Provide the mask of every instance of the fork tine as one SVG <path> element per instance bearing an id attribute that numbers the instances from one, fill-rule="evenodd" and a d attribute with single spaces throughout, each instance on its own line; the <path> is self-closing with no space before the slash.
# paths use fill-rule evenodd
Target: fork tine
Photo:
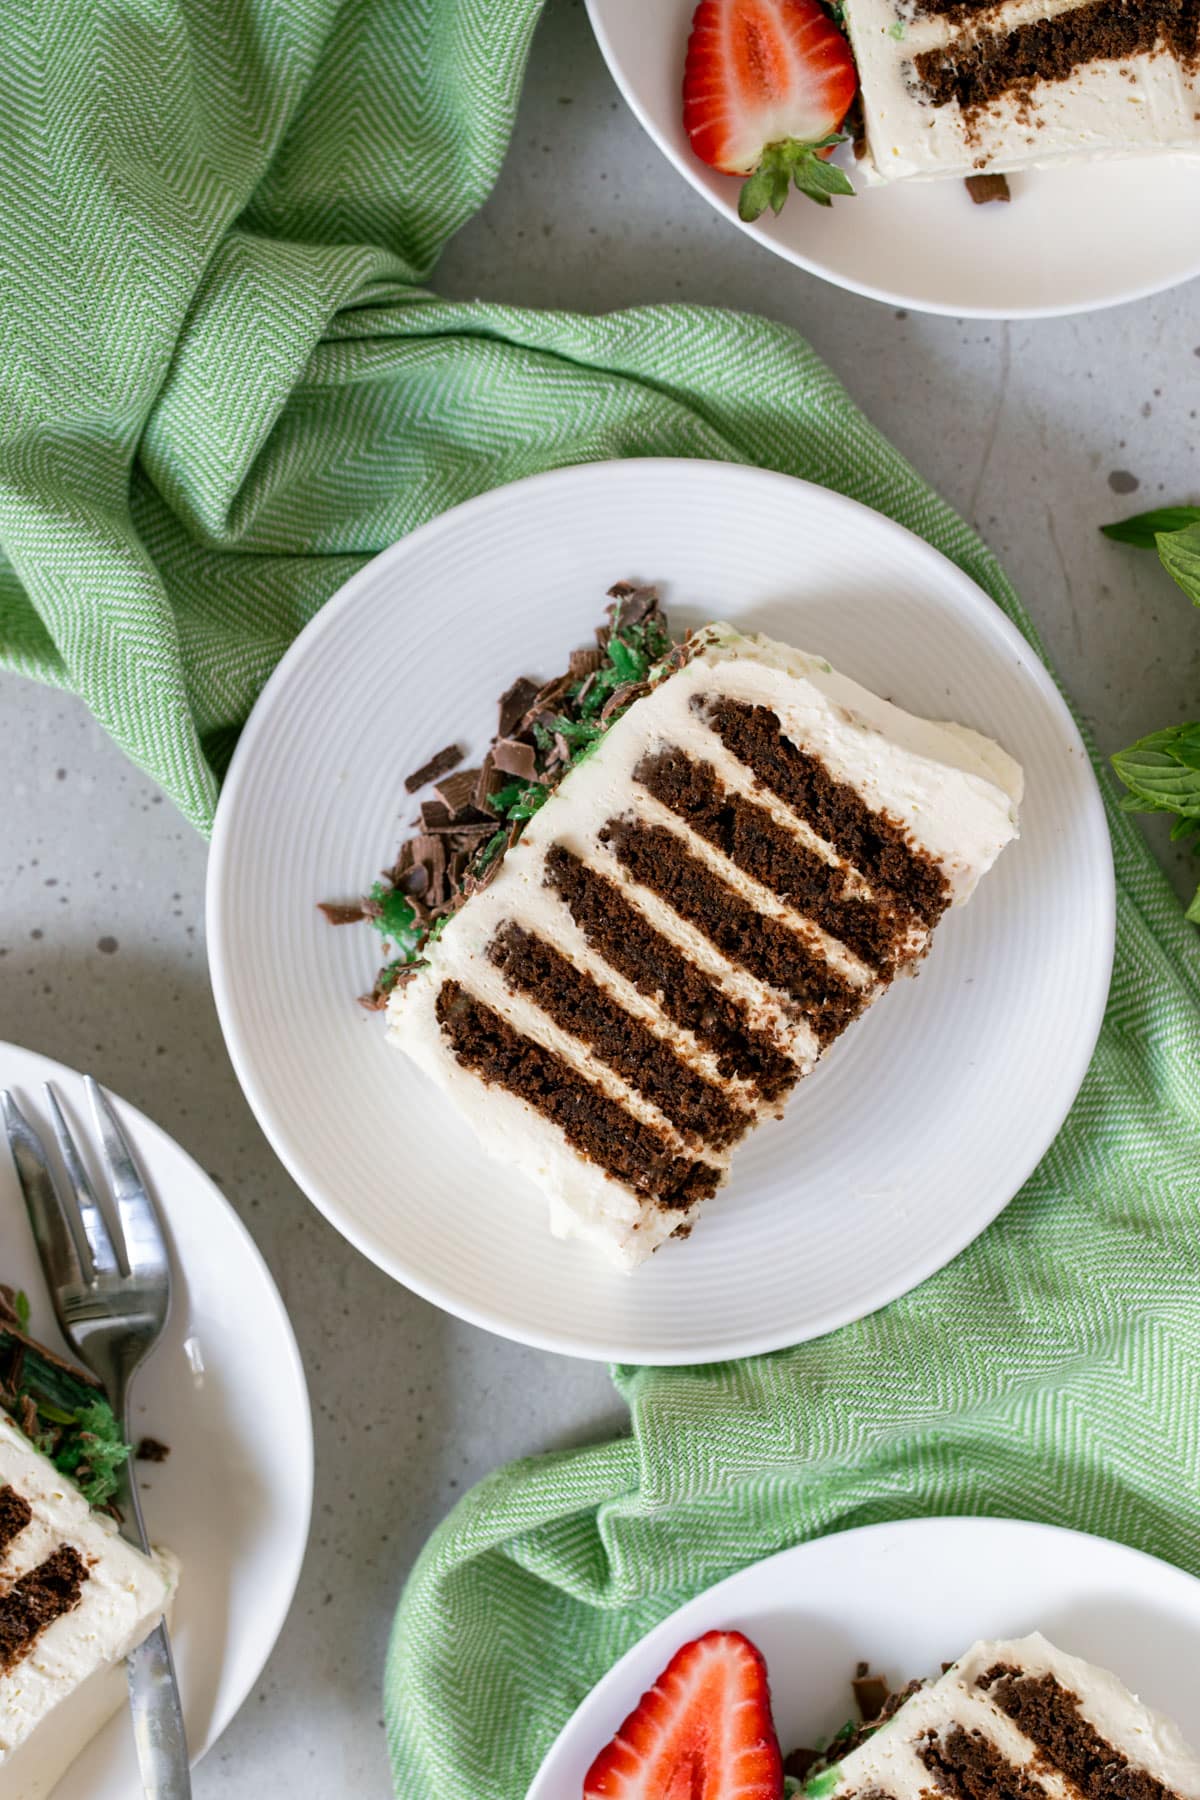
<path id="1" fill-rule="evenodd" d="M 62 1320 L 60 1293 L 65 1288 L 85 1286 L 80 1248 L 67 1213 L 60 1200 L 41 1140 L 19 1110 L 11 1093 L 6 1089 L 0 1097 L 8 1141 L 25 1201 L 39 1255 L 60 1324 Z"/>
<path id="2" fill-rule="evenodd" d="M 156 1211 L 134 1161 L 132 1152 L 107 1097 L 92 1077 L 86 1076 L 84 1080 L 101 1140 L 106 1168 L 116 1203 L 124 1240 L 125 1253 L 131 1273 L 138 1276 L 159 1275 L 165 1278 L 169 1275 L 169 1259 Z"/>
<path id="3" fill-rule="evenodd" d="M 119 1274 L 120 1268 L 115 1248 L 91 1181 L 62 1111 L 53 1084 L 45 1083 L 44 1091 L 60 1152 L 74 1196 L 79 1220 L 90 1256 L 92 1273 L 96 1275 Z"/>

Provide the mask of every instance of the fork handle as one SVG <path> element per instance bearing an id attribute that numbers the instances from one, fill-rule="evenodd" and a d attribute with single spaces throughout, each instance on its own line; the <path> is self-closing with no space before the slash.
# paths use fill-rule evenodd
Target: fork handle
<path id="1" fill-rule="evenodd" d="M 160 1623 L 147 1639 L 133 1651 L 127 1660 L 130 1707 L 144 1800 L 192 1800 L 189 1761 L 183 1718 L 166 1623 Z"/>
<path id="2" fill-rule="evenodd" d="M 167 1626 L 163 1621 L 128 1657 L 126 1663 L 132 1722 L 144 1800 L 191 1800 L 190 1763 L 181 1704 Z M 123 1535 L 147 1553 L 151 1552 L 131 1460 L 125 1470 L 124 1516 Z M 123 1435 L 129 1440 L 124 1393 L 117 1393 Z"/>

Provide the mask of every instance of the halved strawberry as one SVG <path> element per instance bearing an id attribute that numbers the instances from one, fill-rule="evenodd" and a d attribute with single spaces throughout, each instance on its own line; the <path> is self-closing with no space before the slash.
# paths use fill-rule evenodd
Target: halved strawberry
<path id="1" fill-rule="evenodd" d="M 714 1630 L 683 1646 L 592 1765 L 584 1782 L 583 1800 L 735 1800 L 780 1800 L 783 1790 L 782 1762 L 771 1714 L 766 1665 L 757 1648 L 740 1632 Z"/>
<path id="2" fill-rule="evenodd" d="M 854 194 L 846 173 L 826 160 L 843 137 L 841 126 L 859 85 L 848 42 L 819 0 L 700 0 L 692 20 L 683 85 L 684 121 L 694 152 L 706 163 L 726 173 L 748 175 L 739 199 L 739 216 L 750 222 L 769 206 L 778 214 L 791 185 L 826 207 L 834 194 Z"/>

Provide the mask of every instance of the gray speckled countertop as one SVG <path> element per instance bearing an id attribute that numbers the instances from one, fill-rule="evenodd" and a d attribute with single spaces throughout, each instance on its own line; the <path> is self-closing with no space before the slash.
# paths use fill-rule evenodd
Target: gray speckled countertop
<path id="1" fill-rule="evenodd" d="M 196 1800 L 258 1800 L 287 1793 L 380 1800 L 389 1792 L 378 1689 L 392 1598 L 426 1535 L 465 1486 L 510 1457 L 613 1430 L 622 1418 L 603 1369 L 515 1347 L 444 1316 L 381 1275 L 326 1226 L 275 1161 L 242 1098 L 223 1048 L 207 980 L 203 918 L 205 846 L 68 696 L 1 677 L 5 876 L 0 897 L 0 1034 L 95 1073 L 157 1119 L 208 1169 L 251 1227 L 290 1307 L 310 1379 L 316 1424 L 317 1478 L 312 1544 L 291 1621 L 251 1700 L 197 1773 Z M 1102 541 L 1097 524 L 1162 499 L 1195 498 L 1200 321 L 1196 286 L 1091 317 L 1009 325 L 923 317 L 845 294 L 775 258 L 723 223 L 670 169 L 617 98 L 578 0 L 553 0 L 538 36 L 512 148 L 494 197 L 450 247 L 437 280 L 444 292 L 590 310 L 676 297 L 759 310 L 802 330 L 873 419 L 992 544 L 1022 592 L 1061 675 L 1105 751 L 1195 712 L 1200 701 L 1200 621 L 1151 558 Z M 1184 893 L 1189 870 L 1157 830 L 1153 840 Z"/>

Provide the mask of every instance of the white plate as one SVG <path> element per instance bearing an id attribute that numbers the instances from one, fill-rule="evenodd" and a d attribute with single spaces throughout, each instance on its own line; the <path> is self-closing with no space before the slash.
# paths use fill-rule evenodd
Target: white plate
<path id="1" fill-rule="evenodd" d="M 1174 1566 L 1107 1540 L 1044 1525 L 983 1518 L 932 1518 L 876 1525 L 825 1537 L 759 1562 L 715 1586 L 664 1620 L 609 1671 L 567 1723 L 531 1786 L 526 1800 L 553 1800 L 580 1793 L 589 1765 L 679 1647 L 709 1629 L 739 1628 L 757 1644 L 767 1660 L 776 1726 L 784 1752 L 828 1737 L 855 1714 L 849 1685 L 857 1661 L 865 1660 L 895 1688 L 936 1672 L 978 1640 L 1042 1632 L 1060 1648 L 1115 1672 L 1144 1702 L 1170 1716 L 1193 1743 L 1200 1743 L 1200 1714 L 1194 1673 L 1200 1662 L 1200 1583 Z"/>
<path id="2" fill-rule="evenodd" d="M 268 684 L 243 735 L 219 807 L 207 885 L 210 960 L 217 1005 L 235 1067 L 263 1127 L 298 1182 L 345 1236 L 400 1280 L 460 1316 L 536 1345 L 596 1358 L 664 1363 L 720 1359 L 795 1342 L 871 1311 L 941 1266 L 996 1216 L 1055 1135 L 1088 1064 L 1107 991 L 1113 932 L 1112 861 L 1098 793 L 1079 738 L 1046 672 L 992 602 L 925 543 L 856 504 L 780 475 L 723 464 L 648 460 L 566 469 L 487 494 L 439 518 L 374 560 L 308 626 Z M 796 1093 L 783 1126 L 768 1122 L 736 1156 L 733 1177 L 686 1244 L 670 1244 L 632 1278 L 548 1234 L 540 1195 L 489 1163 L 448 1104 L 384 1041 L 382 1021 L 353 1004 L 372 978 L 379 940 L 367 927 L 329 928 L 314 902 L 357 892 L 391 859 L 414 806 L 401 792 L 404 775 L 454 738 L 480 755 L 494 726 L 496 697 L 518 672 L 556 673 L 601 617 L 607 586 L 626 575 L 659 582 L 677 626 L 724 616 L 806 648 L 917 712 L 957 719 L 992 733 L 1026 764 L 1028 791 L 1021 842 L 1006 851 L 970 906 L 946 920 L 919 980 L 898 984 Z"/>
<path id="3" fill-rule="evenodd" d="M 291 1325 L 265 1263 L 234 1212 L 202 1170 L 150 1120 L 119 1099 L 115 1106 L 162 1214 L 172 1254 L 173 1304 L 166 1334 L 132 1388 L 134 1433 L 156 1437 L 171 1448 L 165 1464 L 138 1464 L 148 1532 L 178 1555 L 182 1568 L 171 1632 L 193 1761 L 212 1745 L 245 1699 L 270 1654 L 294 1594 L 308 1533 L 313 1467 L 311 1422 L 305 1382 Z M 34 1334 L 60 1346 L 11 1159 L 0 1142 L 0 1278 L 24 1288 L 32 1300 Z M 122 1713 L 88 1748 L 54 1791 L 54 1800 L 127 1800 L 140 1789 L 129 1717 Z M 55 1061 L 0 1043 L 0 1087 L 9 1087 L 47 1144 L 53 1143 L 41 1087 L 49 1079 L 86 1140 L 91 1116 L 78 1076 Z"/>
<path id="4" fill-rule="evenodd" d="M 696 0 L 586 0 L 594 31 L 617 85 L 653 141 L 688 181 L 733 223 L 788 260 L 866 296 L 931 312 L 996 318 L 1045 316 L 1096 309 L 1161 291 L 1200 274 L 1200 234 L 1180 226 L 1200 209 L 1200 159 L 1170 156 L 1119 159 L 1012 176 L 1013 203 L 974 206 L 960 180 L 903 183 L 869 190 L 856 178 L 857 195 L 824 209 L 793 193 L 782 214 L 745 226 L 737 217 L 739 182 L 703 165 L 692 153 L 681 119 L 681 94 L 685 49 Z M 664 210 L 671 203 L 664 179 Z"/>

